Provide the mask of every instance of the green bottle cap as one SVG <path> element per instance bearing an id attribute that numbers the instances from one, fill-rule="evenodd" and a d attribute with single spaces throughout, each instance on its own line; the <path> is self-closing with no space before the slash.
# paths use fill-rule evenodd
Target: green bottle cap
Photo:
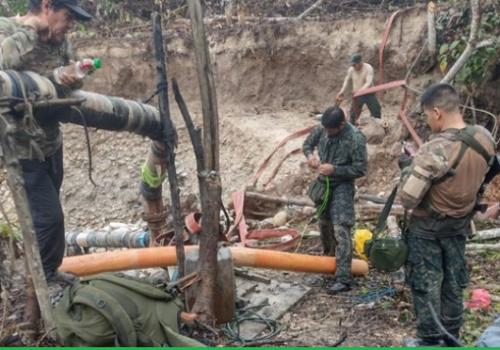
<path id="1" fill-rule="evenodd" d="M 102 67 L 102 63 L 100 59 L 95 59 L 94 58 L 93 63 L 94 68 L 98 69 Z"/>

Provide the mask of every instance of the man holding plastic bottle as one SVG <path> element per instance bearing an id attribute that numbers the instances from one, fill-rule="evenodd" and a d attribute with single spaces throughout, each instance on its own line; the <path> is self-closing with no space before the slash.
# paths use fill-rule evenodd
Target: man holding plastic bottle
<path id="1" fill-rule="evenodd" d="M 25 188 L 36 233 L 45 275 L 48 282 L 63 283 L 73 282 L 74 276 L 58 271 L 63 259 L 65 247 L 65 237 L 64 216 L 59 196 L 63 178 L 63 156 L 62 137 L 57 118 L 43 118 L 44 122 L 39 122 L 39 131 L 35 137 L 30 137 L 23 131 L 16 137 L 15 150 L 21 164 Z M 0 18 L 0 68 L 4 70 L 31 71 L 53 80 L 52 71 L 59 66 L 75 64 L 76 58 L 65 34 L 74 27 L 75 21 L 89 21 L 92 17 L 78 6 L 77 0 L 30 0 L 27 14 L 9 18 Z M 76 75 L 64 73 L 60 77 L 60 87 L 65 90 L 82 88 L 82 79 Z"/>

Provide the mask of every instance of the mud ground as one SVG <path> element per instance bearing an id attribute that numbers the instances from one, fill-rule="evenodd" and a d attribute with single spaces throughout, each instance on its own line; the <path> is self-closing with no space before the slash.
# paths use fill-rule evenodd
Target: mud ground
<path id="1" fill-rule="evenodd" d="M 292 133 L 317 123 L 313 116 L 331 105 L 347 71 L 349 54 L 358 50 L 375 68 L 378 82 L 379 65 L 378 52 L 388 14 L 374 12 L 361 14 L 356 18 L 340 18 L 336 21 L 296 23 L 247 25 L 229 31 L 216 28 L 209 28 L 209 40 L 216 81 L 220 115 L 221 167 L 224 201 L 230 203 L 230 193 L 251 184 L 253 176 L 262 162 L 280 141 Z M 100 228 L 113 221 L 132 223 L 141 222 L 139 195 L 140 167 L 146 156 L 150 140 L 134 135 L 89 129 L 93 163 L 92 176 L 98 187 L 93 187 L 88 178 L 88 158 L 83 127 L 64 124 L 65 177 L 61 198 L 65 211 L 68 231 Z M 398 346 L 403 336 L 415 328 L 415 319 L 407 289 L 369 305 L 360 306 L 354 299 L 359 293 L 379 290 L 390 285 L 390 276 L 372 270 L 367 278 L 361 279 L 356 290 L 341 296 L 326 295 L 326 287 L 315 287 L 306 298 L 282 319 L 287 328 L 280 336 L 286 346 L 329 346 L 338 340 L 343 332 L 349 334 L 342 346 Z M 74 39 L 80 56 L 101 57 L 105 67 L 87 81 L 84 89 L 124 98 L 145 100 L 156 91 L 156 82 L 151 31 L 131 31 L 127 35 L 102 41 L 86 37 Z M 400 151 L 400 142 L 406 135 L 396 116 L 403 95 L 400 90 L 391 90 L 382 95 L 383 114 L 391 122 L 380 139 L 369 144 L 369 174 L 357 182 L 359 192 L 387 196 L 399 177 L 396 159 Z M 384 82 L 404 79 L 424 40 L 426 15 L 420 7 L 405 12 L 395 22 L 387 44 L 384 67 Z M 202 125 L 197 81 L 191 44 L 184 25 L 172 25 L 165 33 L 168 75 L 177 79 L 195 124 Z M 256 188 L 274 194 L 302 197 L 312 175 L 307 168 L 303 155 L 292 155 L 282 165 L 276 177 L 266 189 L 261 185 L 269 173 L 265 173 Z M 170 96 L 170 109 L 179 133 L 179 145 L 176 162 L 182 198 L 198 193 L 195 171 L 195 159 L 187 133 L 172 96 Z M 472 257 L 473 266 L 472 287 L 498 281 L 498 256 L 490 255 Z M 22 321 L 22 298 L 15 299 L 24 286 L 19 276 L 8 309 L 7 325 L 11 334 L 16 332 L 16 324 Z M 422 89 L 436 76 L 417 65 L 412 76 L 412 85 Z M 484 315 L 470 314 L 471 331 L 468 339 L 472 344 L 477 334 L 477 325 L 492 318 L 492 311 Z M 275 155 L 268 169 L 272 169 L 281 156 L 302 145 L 303 137 L 289 143 Z M 7 188 L 1 183 L 0 195 L 11 221 L 16 219 Z M 306 284 L 308 276 L 291 273 L 273 273 L 274 278 Z M 312 254 L 319 241 L 309 238 L 300 249 Z M 494 185 L 490 198 L 498 198 L 498 186 Z M 167 204 L 169 196 L 168 186 L 164 186 L 164 197 Z M 13 346 L 34 344 L 20 339 Z M 411 95 L 407 105 L 412 105 L 416 97 Z"/>

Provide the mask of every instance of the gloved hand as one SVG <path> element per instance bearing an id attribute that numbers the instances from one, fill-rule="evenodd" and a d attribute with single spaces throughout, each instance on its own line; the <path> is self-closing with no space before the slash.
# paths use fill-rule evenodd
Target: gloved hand
<path id="1" fill-rule="evenodd" d="M 403 153 L 399 156 L 398 161 L 398 165 L 401 170 L 402 170 L 408 166 L 410 166 L 413 160 L 413 156 L 408 155 L 405 153 Z"/>

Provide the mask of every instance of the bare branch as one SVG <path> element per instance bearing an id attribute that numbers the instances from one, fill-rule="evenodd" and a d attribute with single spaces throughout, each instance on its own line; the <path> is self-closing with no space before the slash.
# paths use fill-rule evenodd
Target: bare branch
<path id="1" fill-rule="evenodd" d="M 323 1 L 324 0 L 319 0 L 311 6 L 298 16 L 297 19 L 302 19 L 308 15 L 315 9 L 319 6 L 320 6 Z"/>
<path id="2" fill-rule="evenodd" d="M 476 49 L 477 47 L 477 37 L 479 29 L 481 19 L 480 2 L 479 0 L 471 0 L 471 7 L 472 15 L 471 28 L 470 33 L 469 40 L 465 49 L 459 58 L 441 81 L 441 83 L 448 83 L 452 81 L 457 74 L 463 67 Z"/>

